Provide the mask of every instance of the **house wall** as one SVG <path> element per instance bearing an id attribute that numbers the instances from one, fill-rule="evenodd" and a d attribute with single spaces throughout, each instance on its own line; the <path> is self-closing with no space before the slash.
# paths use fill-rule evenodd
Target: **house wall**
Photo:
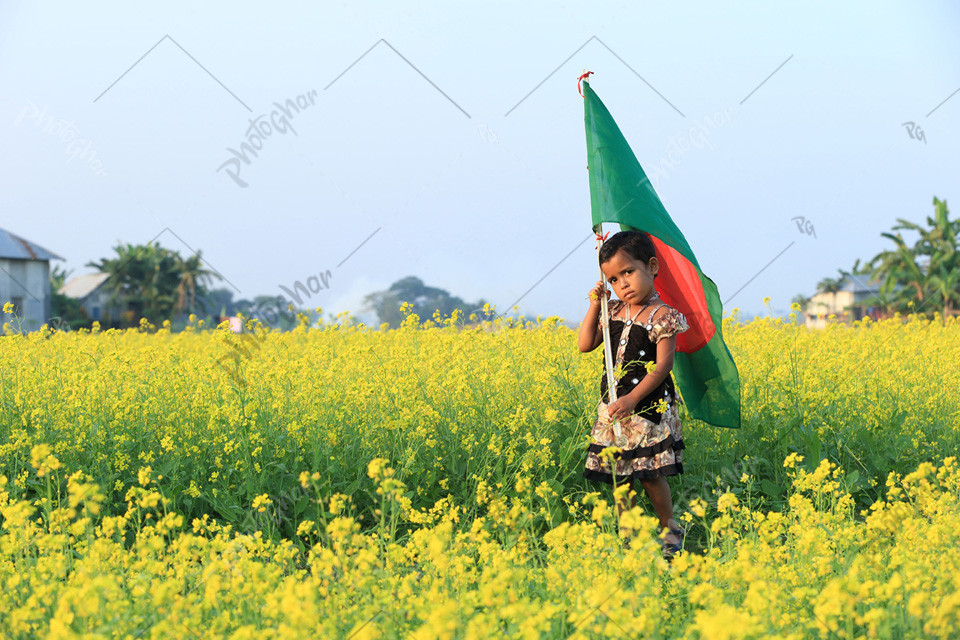
<path id="1" fill-rule="evenodd" d="M 84 309 L 91 320 L 99 322 L 105 326 L 107 326 L 120 321 L 123 310 L 122 306 L 110 304 L 110 294 L 101 286 L 96 289 L 81 301 L 81 305 Z"/>
<path id="2" fill-rule="evenodd" d="M 19 305 L 20 326 L 25 332 L 39 329 L 50 317 L 49 261 L 0 259 L 0 306 L 9 301 Z M 3 314 L 0 310 L 0 324 L 10 322 L 16 327 L 16 320 L 12 314 Z"/>
<path id="3" fill-rule="evenodd" d="M 874 294 L 869 291 L 854 292 L 848 290 L 835 292 L 836 294 L 823 292 L 815 294 L 811 299 L 805 310 L 805 326 L 812 328 L 824 328 L 827 323 L 827 318 L 833 313 L 839 319 L 851 322 L 862 320 L 865 314 L 864 301 Z"/>
<path id="4" fill-rule="evenodd" d="M 854 296 L 853 292 L 847 291 L 839 291 L 834 294 L 822 292 L 814 295 L 808 307 L 808 312 L 815 315 L 821 313 L 826 316 L 833 314 L 840 316 L 843 314 L 844 308 L 854 304 Z"/>
<path id="5" fill-rule="evenodd" d="M 83 306 L 86 310 L 91 320 L 97 321 L 102 323 L 106 321 L 107 304 L 106 295 L 99 287 L 83 301 Z"/>

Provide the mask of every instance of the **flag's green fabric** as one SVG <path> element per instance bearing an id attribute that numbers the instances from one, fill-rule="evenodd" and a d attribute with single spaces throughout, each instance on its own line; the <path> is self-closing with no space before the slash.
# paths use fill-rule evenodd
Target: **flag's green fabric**
<path id="1" fill-rule="evenodd" d="M 717 426 L 739 428 L 741 419 L 739 375 L 733 359 L 722 338 L 722 305 L 715 283 L 702 272 L 690 246 L 663 206 L 648 178 L 606 107 L 584 79 L 583 88 L 593 229 L 599 231 L 601 223 L 618 223 L 622 228 L 646 232 L 653 240 L 661 268 L 656 279 L 656 288 L 664 302 L 683 313 L 690 328 L 677 336 L 677 349 L 673 371 L 690 414 L 696 418 Z"/>

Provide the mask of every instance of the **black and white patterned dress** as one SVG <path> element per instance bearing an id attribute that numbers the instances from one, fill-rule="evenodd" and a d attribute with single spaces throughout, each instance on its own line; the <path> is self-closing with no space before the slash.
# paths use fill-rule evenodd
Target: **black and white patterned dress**
<path id="1" fill-rule="evenodd" d="M 614 423 L 607 411 L 607 378 L 604 366 L 601 388 L 601 398 L 597 408 L 598 417 L 591 431 L 591 442 L 583 475 L 588 479 L 613 485 L 613 473 L 618 485 L 634 479 L 649 480 L 682 473 L 682 451 L 685 447 L 677 406 L 681 402 L 671 375 L 638 402 L 631 415 L 620 420 L 621 436 L 619 442 L 615 436 Z M 617 382 L 617 398 L 623 398 L 647 375 L 646 362 L 656 362 L 658 341 L 689 329 L 684 315 L 670 307 L 650 324 L 614 318 L 626 307 L 625 303 L 619 300 L 612 303 L 609 310 L 610 336 L 617 348 L 614 360 L 614 371 L 622 370 L 622 374 Z M 615 469 L 599 455 L 604 449 L 615 445 L 622 450 L 616 454 Z M 651 319 L 664 304 L 660 304 L 648 314 L 640 314 Z"/>

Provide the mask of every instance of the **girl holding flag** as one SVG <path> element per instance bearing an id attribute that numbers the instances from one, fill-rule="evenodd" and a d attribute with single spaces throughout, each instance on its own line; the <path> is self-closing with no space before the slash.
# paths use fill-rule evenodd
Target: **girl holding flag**
<path id="1" fill-rule="evenodd" d="M 722 336 L 722 304 L 716 284 L 705 274 L 684 235 L 672 220 L 614 119 L 589 84 L 587 70 L 577 79 L 584 106 L 592 226 L 598 236 L 600 269 L 619 297 L 607 312 L 607 291 L 602 279 L 592 292 L 593 301 L 579 332 L 580 351 L 591 351 L 602 343 L 606 332 L 604 394 L 610 401 L 599 403 L 584 475 L 593 480 L 612 483 L 640 481 L 666 531 L 663 550 L 668 556 L 682 548 L 683 534 L 673 518 L 672 500 L 665 476 L 682 473 L 683 442 L 677 408 L 680 402 L 670 371 L 674 371 L 688 416 L 720 427 L 739 428 L 741 421 L 739 373 Z M 622 231 L 605 243 L 599 233 L 603 223 L 618 223 Z M 601 453 L 616 446 L 612 467 Z M 652 282 L 658 275 L 659 293 Z M 612 350 L 615 344 L 617 354 L 615 366 Z"/>
<path id="2" fill-rule="evenodd" d="M 689 329 L 684 315 L 661 301 L 654 287 L 654 278 L 664 268 L 657 260 L 654 243 L 645 232 L 621 231 L 602 244 L 598 253 L 601 270 L 619 299 L 610 304 L 608 327 L 612 345 L 617 347 L 614 368 L 616 399 L 608 404 L 607 372 L 605 365 L 601 385 L 602 399 L 597 407 L 598 417 L 592 429 L 584 477 L 607 484 L 630 484 L 629 499 L 616 502 L 619 514 L 635 505 L 634 479 L 640 482 L 666 532 L 663 537 L 664 554 L 669 557 L 683 548 L 683 531 L 674 520 L 671 493 L 665 477 L 682 473 L 682 452 L 684 446 L 677 406 L 681 401 L 671 376 L 678 334 Z M 581 352 L 591 352 L 603 343 L 601 296 L 611 296 L 601 280 L 590 292 L 590 305 L 579 332 L 578 346 Z M 612 456 L 600 454 L 610 446 L 618 449 Z"/>

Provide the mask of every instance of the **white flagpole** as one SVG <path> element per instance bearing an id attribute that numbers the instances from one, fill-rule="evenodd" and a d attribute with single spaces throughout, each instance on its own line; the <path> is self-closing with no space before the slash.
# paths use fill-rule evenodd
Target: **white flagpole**
<path id="1" fill-rule="evenodd" d="M 607 282 L 602 269 L 600 269 L 600 277 L 605 289 L 600 298 L 601 308 L 601 325 L 603 334 L 604 354 L 606 368 L 608 395 L 608 406 L 617 400 L 616 387 L 616 380 L 613 369 L 613 360 L 610 339 L 608 302 L 606 294 Z M 596 226 L 597 240 L 598 267 L 599 269 L 599 253 L 603 244 L 602 231 L 602 222 Z M 614 433 L 617 440 L 621 439 L 621 427 L 618 419 L 614 423 Z M 585 78 L 590 74 L 584 69 L 581 79 Z"/>
<path id="2" fill-rule="evenodd" d="M 603 333 L 604 353 L 607 377 L 608 399 L 608 405 L 617 400 L 616 387 L 616 380 L 613 369 L 613 363 L 610 337 L 608 303 L 606 293 L 607 281 L 601 268 L 600 275 L 605 291 L 600 295 L 601 309 L 601 325 Z M 599 252 L 603 244 L 602 233 L 602 225 L 598 225 L 597 255 L 599 264 Z M 614 432 L 617 439 L 621 438 L 621 427 L 618 419 L 614 424 Z"/>

